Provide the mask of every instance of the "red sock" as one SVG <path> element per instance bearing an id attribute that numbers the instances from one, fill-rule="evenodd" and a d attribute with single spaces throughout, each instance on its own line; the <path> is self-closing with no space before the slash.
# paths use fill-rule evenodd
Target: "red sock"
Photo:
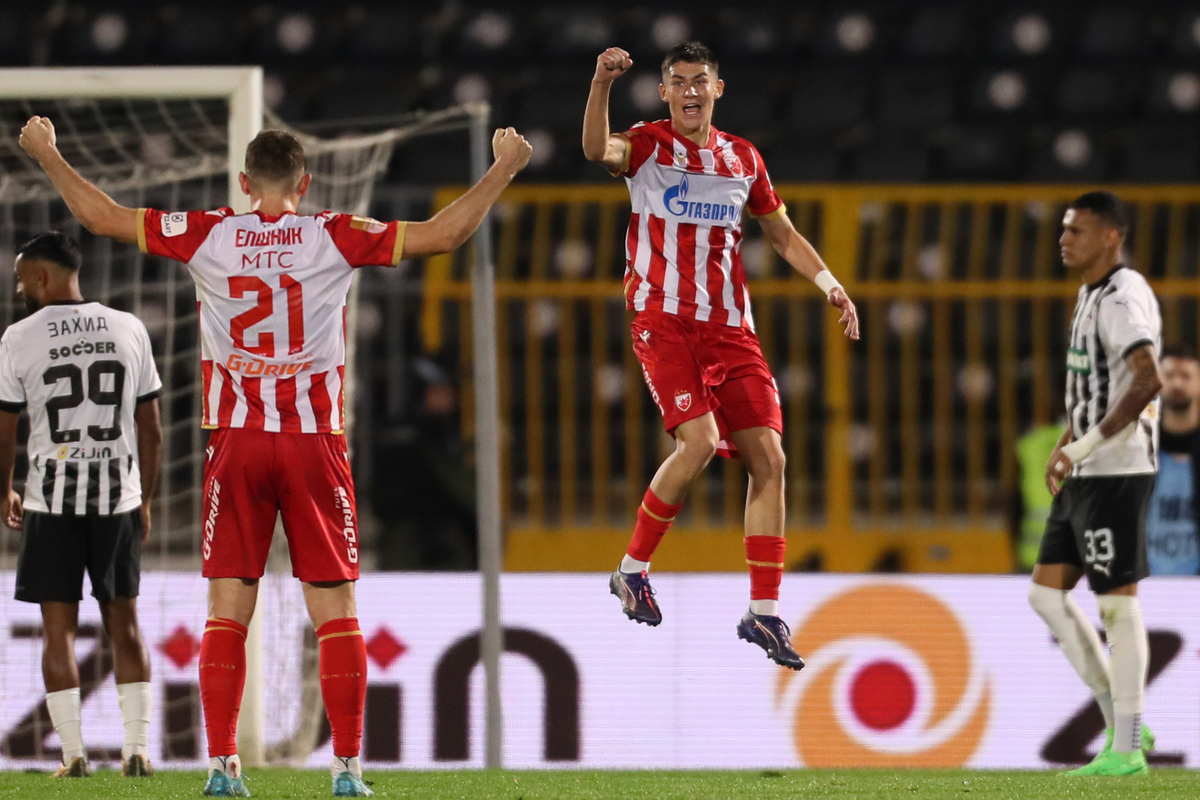
<path id="1" fill-rule="evenodd" d="M 334 755 L 343 758 L 357 757 L 360 752 L 367 681 L 367 657 L 365 645 L 357 618 L 343 618 L 327 622 L 318 629 L 320 686 L 331 730 Z"/>
<path id="2" fill-rule="evenodd" d="M 684 504 L 668 504 L 659 499 L 651 489 L 647 489 L 641 505 L 638 510 L 634 533 L 627 552 L 630 557 L 639 561 L 649 562 L 658 545 Z"/>
<path id="3" fill-rule="evenodd" d="M 234 755 L 237 751 L 236 738 L 238 716 L 246 675 L 246 655 L 245 644 L 247 628 L 235 621 L 211 617 L 207 622 L 200 649 L 199 683 L 208 741 L 209 757 Z"/>
<path id="4" fill-rule="evenodd" d="M 745 537 L 746 560 L 751 578 L 751 600 L 778 600 L 780 586 L 784 565 L 786 542 L 784 537 L 754 535 Z"/>

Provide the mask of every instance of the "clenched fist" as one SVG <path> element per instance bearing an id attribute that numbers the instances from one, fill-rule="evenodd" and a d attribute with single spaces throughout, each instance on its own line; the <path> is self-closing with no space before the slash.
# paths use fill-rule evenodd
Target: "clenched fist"
<path id="1" fill-rule="evenodd" d="M 53 124 L 48 118 L 37 116 L 30 118 L 21 131 L 19 141 L 22 148 L 33 158 L 39 160 L 56 149 L 56 136 Z"/>
<path id="2" fill-rule="evenodd" d="M 509 127 L 505 129 L 497 129 L 494 134 L 492 144 L 496 163 L 504 165 L 515 174 L 526 166 L 532 152 L 532 147 L 525 138 L 516 132 L 514 128 Z"/>
<path id="3" fill-rule="evenodd" d="M 613 81 L 631 67 L 633 63 L 627 51 L 617 47 L 610 47 L 598 56 L 596 70 L 593 80 L 607 83 Z"/>

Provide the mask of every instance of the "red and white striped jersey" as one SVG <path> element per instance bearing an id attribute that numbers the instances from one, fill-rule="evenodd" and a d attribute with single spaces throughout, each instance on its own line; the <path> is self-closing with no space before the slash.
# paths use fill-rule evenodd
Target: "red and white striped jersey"
<path id="1" fill-rule="evenodd" d="M 244 428 L 274 432 L 337 433 L 344 429 L 345 311 L 354 267 L 373 265 L 398 265 L 402 252 L 406 224 L 326 212 L 311 217 L 288 213 L 275 217 L 256 212 L 236 216 L 230 209 L 169 213 L 144 208 L 138 211 L 139 248 L 144 252 L 185 263 L 195 283 L 200 317 L 204 428 Z"/>
<path id="2" fill-rule="evenodd" d="M 704 148 L 678 134 L 669 120 L 638 124 L 622 135 L 628 140 L 625 165 L 616 174 L 625 177 L 630 192 L 632 209 L 626 240 L 625 296 L 629 310 L 656 310 L 698 320 L 754 329 L 753 315 L 740 252 L 742 208 L 757 218 L 786 213 L 782 202 L 771 184 L 761 155 L 748 141 L 712 128 L 708 144 Z"/>

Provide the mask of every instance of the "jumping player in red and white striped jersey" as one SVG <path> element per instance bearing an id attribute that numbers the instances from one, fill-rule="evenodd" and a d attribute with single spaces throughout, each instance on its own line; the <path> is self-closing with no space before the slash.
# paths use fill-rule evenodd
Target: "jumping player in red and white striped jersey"
<path id="1" fill-rule="evenodd" d="M 77 218 L 92 233 L 139 245 L 144 252 L 185 262 L 196 284 L 200 315 L 205 427 L 212 428 L 205 471 L 202 554 L 204 575 L 210 579 L 209 617 L 200 652 L 200 685 L 211 760 L 205 795 L 246 796 L 236 751 L 236 723 L 245 676 L 245 639 L 278 514 L 282 514 L 295 576 L 303 582 L 306 602 L 320 643 L 321 688 L 333 739 L 333 791 L 336 796 L 370 796 L 362 777 L 359 756 L 367 675 L 366 651 L 357 621 L 353 585 L 359 574 L 356 506 L 343 429 L 346 301 L 354 268 L 370 265 L 395 266 L 403 259 L 445 253 L 457 248 L 474 232 L 509 181 L 527 164 L 532 148 L 514 129 L 497 130 L 492 143 L 496 161 L 482 181 L 427 222 L 387 222 L 329 212 L 304 217 L 295 213 L 311 182 L 300 141 L 284 131 L 263 131 L 248 145 L 241 189 L 250 196 L 252 212 L 238 216 L 229 209 L 175 213 L 122 207 L 72 169 L 57 151 L 51 121 L 34 116 L 21 132 L 21 145 L 41 164 Z"/>
<path id="2" fill-rule="evenodd" d="M 851 339 L 859 338 L 856 308 L 810 244 L 796 231 L 770 181 L 762 157 L 748 141 L 715 129 L 711 123 L 714 103 L 724 90 L 714 55 L 699 42 L 675 46 L 663 60 L 660 93 L 670 110 L 670 119 L 636 125 L 624 133 L 610 133 L 607 101 L 612 82 L 633 65 L 626 51 L 613 47 L 599 55 L 584 120 L 583 146 L 586 157 L 626 179 L 633 205 L 627 235 L 626 304 L 633 312 L 633 345 L 650 392 L 677 444 L 654 477 L 640 507 L 631 545 L 609 584 L 629 618 L 656 626 L 662 617 L 647 575 L 651 555 L 681 508 L 688 489 L 714 455 L 740 456 L 750 476 L 745 519 L 745 548 L 751 579 L 751 607 L 738 624 L 738 636 L 761 646 L 778 664 L 798 670 L 804 665 L 778 612 L 778 591 L 784 564 L 784 456 L 781 443 L 782 419 L 778 391 L 755 334 L 750 298 L 740 252 L 742 211 L 758 219 L 769 241 L 786 261 L 825 292 Z"/>

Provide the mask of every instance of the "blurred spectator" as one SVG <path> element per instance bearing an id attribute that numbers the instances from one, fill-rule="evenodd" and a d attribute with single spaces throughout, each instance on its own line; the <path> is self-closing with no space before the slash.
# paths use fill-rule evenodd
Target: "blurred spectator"
<path id="1" fill-rule="evenodd" d="M 1015 563 L 1020 571 L 1031 572 L 1036 562 L 1053 498 L 1045 482 L 1046 468 L 1053 450 L 1066 428 L 1064 420 L 1035 427 L 1019 439 L 1016 446 L 1020 472 L 1020 491 L 1017 498 L 1017 523 L 1014 527 L 1017 534 Z M 1061 402 L 1052 407 L 1062 408 Z"/>
<path id="2" fill-rule="evenodd" d="M 1196 469 L 1200 462 L 1200 367 L 1195 350 L 1184 345 L 1172 344 L 1164 347 L 1160 363 L 1163 382 L 1159 473 L 1148 516 L 1146 538 L 1151 575 L 1194 575 L 1200 573 L 1200 549 L 1198 545 L 1196 504 L 1200 497 L 1200 470 Z"/>
<path id="3" fill-rule="evenodd" d="M 430 569 L 439 570 L 475 570 L 477 562 L 475 482 L 473 470 L 466 464 L 466 451 L 461 434 L 461 414 L 458 388 L 444 368 L 426 357 L 413 361 L 413 408 L 405 420 L 378 440 L 374 452 L 373 508 L 380 520 L 378 552 L 380 570 Z"/>

